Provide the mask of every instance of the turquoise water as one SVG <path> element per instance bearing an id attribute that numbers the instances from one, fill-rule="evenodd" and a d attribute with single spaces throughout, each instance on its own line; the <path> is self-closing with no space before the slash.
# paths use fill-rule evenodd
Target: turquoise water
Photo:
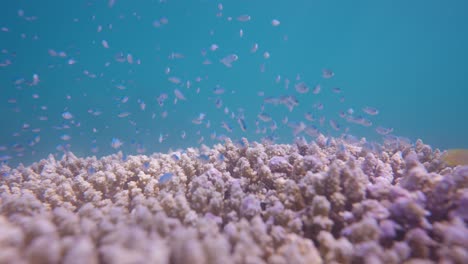
<path id="1" fill-rule="evenodd" d="M 467 1 L 457 1 L 241 1 L 117 1 L 110 7 L 108 1 L 11 1 L 0 8 L 0 65 L 0 123 L 0 158 L 11 164 L 35 162 L 51 153 L 60 154 L 65 149 L 73 151 L 77 156 L 105 155 L 121 150 L 127 154 L 145 153 L 194 146 L 219 142 L 225 135 L 236 140 L 243 136 L 251 140 L 274 139 L 278 142 L 292 142 L 294 137 L 291 126 L 294 122 L 316 127 L 324 135 L 340 136 L 344 133 L 373 140 L 381 140 L 376 127 L 393 128 L 393 135 L 413 139 L 420 138 L 437 148 L 468 148 L 468 108 L 464 106 L 468 98 L 468 30 Z M 272 121 L 256 123 L 266 96 L 294 95 L 300 104 L 290 112 L 284 105 L 264 104 L 264 110 L 276 123 L 277 129 L 271 129 Z M 349 123 L 338 112 L 350 109 L 373 122 L 370 127 Z M 231 53 L 239 58 L 228 68 L 220 60 Z M 298 93 L 295 88 L 297 82 L 305 82 L 310 89 L 307 94 Z M 325 117 L 324 123 L 306 120 L 303 115 L 310 110 L 316 118 Z M 378 108 L 379 115 L 370 116 L 360 110 L 366 106 Z M 181 91 L 186 98 L 174 104 L 174 89 Z M 322 69 L 331 69 L 335 75 L 329 79 L 322 78 Z M 165 92 L 168 98 L 161 107 L 155 98 Z M 191 122 L 201 113 L 207 115 L 200 125 Z M 113 137 L 124 143 L 120 148 L 111 148 Z M 226 91 L 219 95 L 212 93 L 217 84 Z M 330 126 L 330 118 L 340 125 L 338 132 Z M 250 21 L 242 22 L 237 19 L 240 15 L 250 15 Z M 232 133 L 221 127 L 222 121 L 232 126 Z M 317 83 L 322 89 L 318 95 L 311 92 Z M 248 126 L 245 132 L 240 128 L 239 118 Z M 74 116 L 65 120 L 61 114 L 68 111 Z M 219 109 L 214 105 L 218 97 L 224 103 Z M 175 76 L 182 82 L 177 84 L 168 80 Z M 250 52 L 254 43 L 258 43 L 257 53 Z M 278 26 L 271 25 L 274 18 L 281 22 Z M 66 52 L 63 56 L 53 56 L 53 52 Z M 220 47 L 214 51 L 209 48 L 213 43 Z M 119 54 L 123 55 L 123 63 L 115 59 Z M 131 113 L 126 117 L 117 117 L 122 112 Z M 318 103 L 323 104 L 323 111 L 313 105 Z M 339 94 L 331 91 L 337 87 L 343 91 Z M 289 89 L 285 88 L 285 79 L 290 80 Z M 107 41 L 109 48 L 103 47 L 102 40 Z M 268 59 L 263 58 L 266 51 L 271 55 Z M 141 110 L 141 101 L 145 103 L 145 109 Z M 129 53 L 134 60 L 126 60 Z M 33 81 L 34 73 L 40 79 Z M 286 115 L 289 123 L 282 122 Z M 129 101 L 121 102 L 126 95 Z M 311 137 L 302 132 L 299 136 Z M 99 110 L 102 114 L 92 115 Z"/>

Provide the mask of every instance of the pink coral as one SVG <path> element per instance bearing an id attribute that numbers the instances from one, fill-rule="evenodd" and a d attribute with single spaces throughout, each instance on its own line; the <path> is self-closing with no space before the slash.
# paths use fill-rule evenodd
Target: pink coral
<path id="1" fill-rule="evenodd" d="M 468 167 L 449 168 L 439 162 L 440 152 L 418 141 L 415 146 L 396 140 L 388 140 L 382 147 L 362 141 L 319 136 L 315 141 L 298 140 L 295 145 L 278 145 L 244 141 L 237 145 L 227 138 L 225 144 L 170 153 L 123 157 L 122 153 L 100 158 L 79 158 L 69 152 L 59 161 L 52 156 L 26 167 L 22 165 L 12 169 L 3 164 L 0 169 L 0 263 L 76 263 L 78 259 L 91 263 L 120 263 L 137 262 L 166 263 L 345 263 L 355 262 L 410 263 L 424 259 L 436 262 L 467 263 L 468 247 L 466 225 L 468 201 Z M 158 177 L 171 172 L 171 180 L 161 185 Z"/>

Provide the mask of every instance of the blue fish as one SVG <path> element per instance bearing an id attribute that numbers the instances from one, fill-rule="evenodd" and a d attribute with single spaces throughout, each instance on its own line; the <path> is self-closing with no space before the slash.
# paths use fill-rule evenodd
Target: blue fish
<path id="1" fill-rule="evenodd" d="M 171 157 L 176 161 L 180 160 L 180 158 L 177 154 L 173 154 Z"/>
<path id="2" fill-rule="evenodd" d="M 205 154 L 202 154 L 198 157 L 203 161 L 209 161 L 210 157 L 209 156 Z"/>
<path id="3" fill-rule="evenodd" d="M 169 173 L 164 173 L 164 174 L 160 176 L 159 180 L 159 184 L 163 184 L 171 180 L 171 179 L 173 175 L 173 173 L 167 172 Z"/>

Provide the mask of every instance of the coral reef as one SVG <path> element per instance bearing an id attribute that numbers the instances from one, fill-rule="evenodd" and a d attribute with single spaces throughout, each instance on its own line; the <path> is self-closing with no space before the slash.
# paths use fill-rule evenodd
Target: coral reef
<path id="1" fill-rule="evenodd" d="M 204 147 L 171 153 L 122 157 L 122 153 L 100 158 L 79 158 L 68 152 L 59 161 L 52 156 L 26 167 L 11 168 L 6 165 L 0 166 L 0 263 L 307 263 L 468 263 L 468 167 L 449 167 L 441 161 L 441 153 L 418 140 L 415 145 L 388 142 L 377 147 L 363 140 L 357 142 L 320 135 L 310 143 L 301 138 L 293 145 L 260 144 L 243 139 L 240 145 L 229 140 L 212 148 Z"/>

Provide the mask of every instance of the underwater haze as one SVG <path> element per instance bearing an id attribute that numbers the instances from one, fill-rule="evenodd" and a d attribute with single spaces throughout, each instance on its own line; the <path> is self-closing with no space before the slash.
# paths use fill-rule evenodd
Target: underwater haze
<path id="1" fill-rule="evenodd" d="M 461 0 L 435 1 L 316 0 L 270 1 L 149 0 L 133 1 L 114 0 L 84 1 L 3 1 L 0 10 L 0 162 L 12 164 L 36 162 L 52 153 L 59 157 L 69 150 L 78 156 L 101 156 L 120 151 L 126 154 L 147 154 L 220 142 L 225 139 L 290 143 L 297 137 L 313 138 L 320 134 L 358 139 L 365 137 L 368 141 L 397 140 L 414 141 L 419 138 L 436 148 L 468 148 L 468 109 L 466 105 L 468 97 L 468 15 L 468 2 Z"/>

